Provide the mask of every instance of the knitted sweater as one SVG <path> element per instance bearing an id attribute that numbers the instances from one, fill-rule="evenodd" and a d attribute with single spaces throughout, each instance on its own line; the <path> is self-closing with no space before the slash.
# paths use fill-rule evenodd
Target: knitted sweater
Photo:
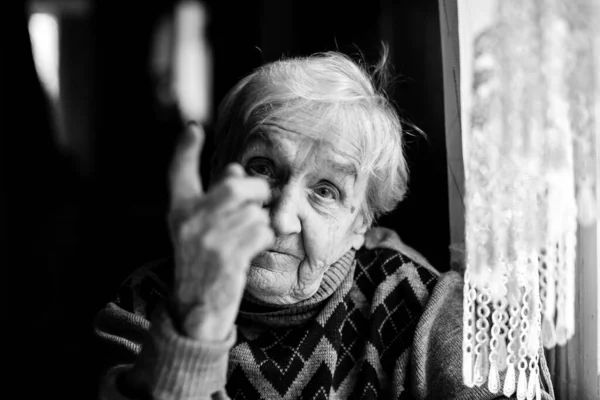
<path id="1" fill-rule="evenodd" d="M 107 399 L 328 399 L 491 399 L 502 396 L 492 394 L 484 387 L 467 388 L 462 382 L 462 279 L 455 271 L 440 275 L 417 254 L 402 244 L 394 233 L 380 229 L 371 233 L 365 246 L 357 252 L 349 252 L 331 267 L 314 297 L 289 307 L 268 305 L 248 296 L 244 298 L 236 323 L 236 328 L 223 343 L 198 342 L 182 336 L 175 329 L 163 303 L 169 293 L 172 265 L 167 261 L 158 262 L 137 271 L 123 284 L 116 299 L 99 312 L 95 321 L 95 331 L 107 346 L 105 353 L 107 372 L 101 384 L 101 398 Z M 544 399 L 554 398 L 543 353 L 540 348 L 540 379 Z"/>

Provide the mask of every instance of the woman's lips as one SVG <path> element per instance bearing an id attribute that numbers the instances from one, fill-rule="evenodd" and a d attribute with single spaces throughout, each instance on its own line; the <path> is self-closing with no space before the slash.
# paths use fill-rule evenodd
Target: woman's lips
<path id="1" fill-rule="evenodd" d="M 282 255 L 292 257 L 300 260 L 301 258 L 290 252 L 281 250 L 270 249 L 266 251 L 269 253 L 271 253 L 277 255 Z"/>
<path id="2" fill-rule="evenodd" d="M 268 270 L 281 272 L 285 270 L 296 270 L 301 259 L 298 257 L 288 253 L 277 250 L 267 250 L 260 253 L 252 260 L 251 264 L 252 266 Z"/>
<path id="3" fill-rule="evenodd" d="M 262 252 L 257 255 L 252 261 L 252 265 L 263 268 L 269 269 L 273 269 L 273 265 L 284 266 L 292 266 L 297 267 L 298 263 L 303 259 L 299 257 L 282 250 L 269 249 Z"/>

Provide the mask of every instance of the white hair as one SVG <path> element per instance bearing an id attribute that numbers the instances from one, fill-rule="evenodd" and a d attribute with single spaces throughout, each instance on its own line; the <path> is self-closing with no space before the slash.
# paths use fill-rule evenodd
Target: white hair
<path id="1" fill-rule="evenodd" d="M 263 123 L 273 118 L 293 119 L 299 111 L 318 116 L 320 121 L 335 127 L 335 134 L 351 143 L 355 149 L 354 156 L 362 173 L 367 175 L 366 200 L 362 210 L 368 226 L 377 217 L 394 209 L 407 192 L 408 170 L 403 150 L 403 131 L 400 119 L 383 88 L 387 76 L 388 52 L 385 48 L 380 62 L 369 70 L 340 52 L 325 52 L 306 57 L 285 59 L 266 64 L 244 78 L 226 95 L 219 108 L 215 137 L 216 151 L 213 160 L 213 173 L 219 173 L 228 162 L 234 161 L 251 133 Z"/>

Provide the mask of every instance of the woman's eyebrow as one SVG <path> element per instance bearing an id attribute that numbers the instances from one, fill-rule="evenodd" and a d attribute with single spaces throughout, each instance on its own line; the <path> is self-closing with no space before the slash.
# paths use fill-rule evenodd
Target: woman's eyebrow
<path id="1" fill-rule="evenodd" d="M 251 136 L 248 139 L 245 145 L 245 151 L 251 150 L 264 149 L 273 149 L 274 144 L 270 138 L 266 135 L 261 134 L 260 132 L 256 132 Z"/>
<path id="2" fill-rule="evenodd" d="M 355 179 L 357 176 L 357 170 L 354 164 L 352 163 L 345 163 L 334 161 L 328 161 L 327 166 L 333 170 L 338 173 L 341 173 L 348 176 L 353 176 Z"/>

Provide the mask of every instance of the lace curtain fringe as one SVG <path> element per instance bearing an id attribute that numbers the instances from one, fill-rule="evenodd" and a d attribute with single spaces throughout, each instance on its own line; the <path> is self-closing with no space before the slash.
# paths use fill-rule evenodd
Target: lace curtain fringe
<path id="1" fill-rule="evenodd" d="M 598 6 L 591 0 L 514 0 L 482 2 L 464 0 L 459 3 L 459 18 L 477 14 L 474 9 L 483 7 L 490 16 L 490 24 L 484 29 L 461 36 L 461 48 L 472 47 L 472 87 L 460 96 L 469 96 L 471 108 L 462 110 L 462 118 L 468 121 L 464 133 L 466 213 L 463 362 L 463 376 L 465 384 L 472 387 L 486 384 L 491 392 L 510 396 L 516 393 L 518 400 L 540 398 L 541 391 L 538 364 L 541 349 L 566 344 L 575 332 L 575 271 L 577 226 L 592 224 L 596 220 L 594 135 L 600 128 L 594 112 L 599 93 L 594 76 L 594 40 L 598 40 Z"/>

